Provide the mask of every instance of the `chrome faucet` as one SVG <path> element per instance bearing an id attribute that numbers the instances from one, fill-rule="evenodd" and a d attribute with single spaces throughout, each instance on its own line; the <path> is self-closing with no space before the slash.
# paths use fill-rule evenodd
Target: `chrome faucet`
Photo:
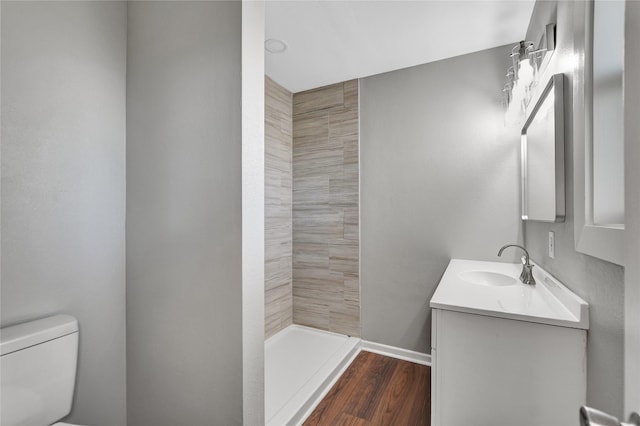
<path id="1" fill-rule="evenodd" d="M 498 256 L 501 256 L 505 248 L 510 247 L 515 247 L 519 248 L 523 250 L 525 254 L 523 261 L 523 268 L 520 277 L 521 282 L 528 285 L 535 285 L 536 283 L 532 273 L 532 268 L 535 266 L 530 264 L 530 259 L 529 254 L 525 248 L 519 245 L 509 244 L 502 247 L 498 252 Z"/>

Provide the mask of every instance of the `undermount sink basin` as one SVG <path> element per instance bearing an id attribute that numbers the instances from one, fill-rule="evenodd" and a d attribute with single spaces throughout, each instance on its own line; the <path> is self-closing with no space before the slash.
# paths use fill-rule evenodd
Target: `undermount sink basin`
<path id="1" fill-rule="evenodd" d="M 459 277 L 463 280 L 473 284 L 488 286 L 503 287 L 517 284 L 517 280 L 510 276 L 501 273 L 486 271 L 464 271 L 459 273 Z"/>

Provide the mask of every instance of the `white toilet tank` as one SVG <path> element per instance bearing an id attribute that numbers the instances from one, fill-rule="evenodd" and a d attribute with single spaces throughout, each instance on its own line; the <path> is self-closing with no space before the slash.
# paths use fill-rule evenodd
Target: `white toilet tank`
<path id="1" fill-rule="evenodd" d="M 78 322 L 74 317 L 67 315 L 58 315 L 0 329 L 0 425 L 5 426 L 27 425 L 32 426 L 47 426 L 66 416 L 71 410 L 75 382 L 78 347 Z"/>

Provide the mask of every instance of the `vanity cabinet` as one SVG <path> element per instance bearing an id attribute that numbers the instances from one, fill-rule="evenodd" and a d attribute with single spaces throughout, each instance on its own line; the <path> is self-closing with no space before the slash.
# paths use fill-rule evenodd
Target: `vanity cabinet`
<path id="1" fill-rule="evenodd" d="M 578 408 L 586 403 L 586 332 L 582 330 L 444 310 L 434 309 L 432 320 L 432 426 L 472 425 L 477 426 L 549 425 L 566 426 L 578 425 Z"/>
<path id="2" fill-rule="evenodd" d="M 538 288 L 518 283 L 509 287 L 471 286 L 459 280 L 461 264 L 453 265 L 454 273 L 445 274 L 431 302 L 432 312 L 431 358 L 432 362 L 432 426 L 576 426 L 579 420 L 578 409 L 586 403 L 587 334 L 582 310 L 576 309 L 577 315 L 569 315 L 567 299 L 557 300 L 548 290 L 548 283 L 560 286 L 553 291 L 568 291 L 564 286 L 548 281 L 538 273 Z M 478 270 L 479 262 L 474 263 L 472 270 Z M 514 265 L 512 272 L 518 273 L 518 265 Z M 551 307 L 545 312 L 545 302 Z M 575 302 L 588 306 L 582 300 Z M 558 315 L 567 315 L 561 321 Z"/>

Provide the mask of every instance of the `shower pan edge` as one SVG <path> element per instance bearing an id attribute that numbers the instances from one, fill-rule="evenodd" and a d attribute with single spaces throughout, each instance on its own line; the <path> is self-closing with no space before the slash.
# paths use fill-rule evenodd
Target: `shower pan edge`
<path id="1" fill-rule="evenodd" d="M 287 327 L 265 341 L 265 416 L 268 426 L 296 425 L 302 423 L 323 398 L 361 350 L 361 339 L 295 324 Z"/>

